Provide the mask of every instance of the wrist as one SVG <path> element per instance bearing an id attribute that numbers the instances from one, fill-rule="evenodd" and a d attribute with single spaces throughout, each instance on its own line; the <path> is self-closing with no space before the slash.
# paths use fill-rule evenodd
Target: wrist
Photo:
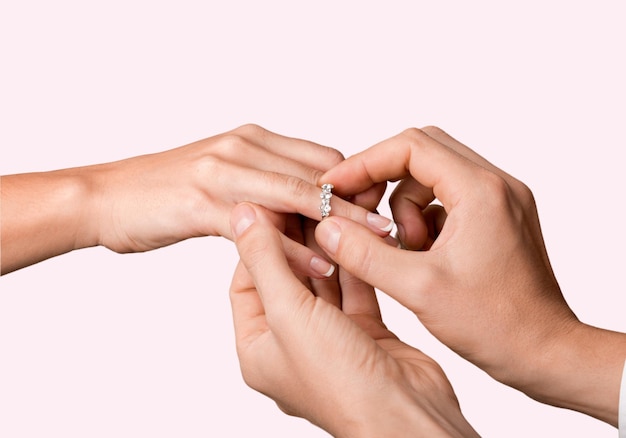
<path id="1" fill-rule="evenodd" d="M 545 345 L 543 350 L 529 356 L 519 374 L 510 384 L 540 402 L 581 412 L 616 426 L 618 419 L 619 392 L 624 361 L 626 354 L 626 334 L 600 329 L 577 321 L 555 338 L 551 344 Z"/>
<path id="2" fill-rule="evenodd" d="M 414 438 L 423 437 L 469 437 L 478 435 L 462 414 L 455 397 L 450 398 L 444 393 L 433 393 L 435 398 L 432 403 L 426 399 L 427 395 L 414 394 L 405 388 L 385 390 L 384 400 L 376 399 L 367 404 L 363 402 L 359 403 L 362 408 L 359 413 L 352 409 L 355 417 L 343 422 L 339 432 L 333 435 L 340 437 L 349 438 L 357 437 L 362 438 L 388 436 L 401 437 L 405 436 Z"/>
<path id="3" fill-rule="evenodd" d="M 89 166 L 68 170 L 65 176 L 67 188 L 71 187 L 70 191 L 72 198 L 72 204 L 76 209 L 72 215 L 75 232 L 74 246 L 73 250 L 91 247 L 99 245 L 99 232 L 100 216 L 98 213 L 98 209 L 101 203 L 100 190 L 93 173 L 97 166 Z"/>

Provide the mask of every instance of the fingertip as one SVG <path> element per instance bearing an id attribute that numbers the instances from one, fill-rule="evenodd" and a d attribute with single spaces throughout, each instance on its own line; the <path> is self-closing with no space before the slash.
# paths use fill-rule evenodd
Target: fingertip
<path id="1" fill-rule="evenodd" d="M 395 224 L 392 220 L 378 214 L 370 212 L 368 212 L 366 219 L 369 225 L 386 234 L 389 234 L 393 229 Z"/>
<path id="2" fill-rule="evenodd" d="M 315 256 L 310 260 L 310 266 L 313 271 L 318 274 L 325 278 L 330 278 L 335 271 L 335 266 L 327 261 L 319 257 Z"/>
<path id="3" fill-rule="evenodd" d="M 318 185 L 325 183 L 330 183 L 334 185 L 334 193 L 339 196 L 345 199 L 349 197 L 366 191 L 377 184 L 370 179 L 368 174 L 363 172 L 361 168 L 358 154 L 342 161 L 332 168 L 326 171 L 318 180 Z M 372 198 L 380 197 L 381 186 L 375 189 L 372 194 L 365 198 L 369 204 Z M 379 184 L 386 186 L 386 181 L 381 181 Z"/>
<path id="4" fill-rule="evenodd" d="M 398 224 L 398 231 L 397 236 L 399 241 L 404 249 L 415 251 L 423 249 L 424 246 L 428 238 L 428 228 L 424 221 L 422 215 L 421 215 L 410 220 L 405 219 L 403 224 Z"/>
<path id="5" fill-rule="evenodd" d="M 316 239 L 321 248 L 325 250 L 328 254 L 334 255 L 337 251 L 338 248 L 342 230 L 338 220 L 332 217 L 330 217 L 320 222 L 316 229 L 315 234 Z"/>
<path id="6" fill-rule="evenodd" d="M 256 210 L 248 203 L 241 203 L 234 207 L 231 213 L 230 221 L 231 223 L 231 230 L 235 239 L 242 235 L 256 220 Z"/>
<path id="7" fill-rule="evenodd" d="M 389 272 L 400 272 L 404 274 L 409 271 L 403 271 L 408 262 L 405 258 L 406 252 L 397 249 L 399 243 L 390 236 L 382 237 L 366 227 L 346 218 L 334 217 L 323 221 L 318 225 L 315 236 L 318 243 L 329 255 L 340 266 L 353 275 L 376 287 L 389 286 L 393 289 L 396 283 L 402 284 L 406 279 L 397 281 Z"/>
<path id="8" fill-rule="evenodd" d="M 334 167 L 328 170 L 324 173 L 317 179 L 316 184 L 317 186 L 321 186 L 323 183 L 324 182 L 328 180 L 328 176 L 330 173 L 331 175 L 334 168 Z"/>

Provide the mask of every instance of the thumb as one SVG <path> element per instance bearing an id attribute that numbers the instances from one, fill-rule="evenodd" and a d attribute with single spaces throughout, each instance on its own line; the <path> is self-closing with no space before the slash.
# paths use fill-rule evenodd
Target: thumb
<path id="1" fill-rule="evenodd" d="M 261 208 L 250 204 L 240 204 L 234 208 L 231 214 L 231 225 L 237 248 L 242 262 L 252 278 L 254 284 L 263 304 L 268 321 L 272 315 L 274 322 L 285 321 L 281 316 L 288 317 L 303 304 L 313 298 L 312 294 L 297 278 L 290 268 L 283 246 L 280 233 L 266 216 Z"/>
<path id="2" fill-rule="evenodd" d="M 353 275 L 386 293 L 408 308 L 415 312 L 419 311 L 422 295 L 430 290 L 439 277 L 439 270 L 430 252 L 414 252 L 395 248 L 387 244 L 383 239 L 364 227 L 346 218 L 340 217 L 330 217 L 325 219 L 317 226 L 315 235 L 318 243 L 340 266 Z"/>

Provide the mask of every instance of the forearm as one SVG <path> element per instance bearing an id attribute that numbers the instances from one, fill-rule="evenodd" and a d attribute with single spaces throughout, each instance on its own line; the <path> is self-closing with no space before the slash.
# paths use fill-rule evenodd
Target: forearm
<path id="1" fill-rule="evenodd" d="M 622 372 L 626 355 L 626 334 L 605 330 L 579 323 L 560 341 L 547 351 L 539 353 L 536 360 L 525 371 L 525 378 L 516 386 L 530 396 L 541 402 L 582 412 L 616 426 L 618 421 L 619 395 Z"/>
<path id="2" fill-rule="evenodd" d="M 91 209 L 89 185 L 84 177 L 84 170 L 80 168 L 50 172 L 9 175 L 0 177 L 0 253 L 1 274 L 4 274 L 75 249 L 95 245 L 88 237 L 90 224 L 89 213 Z"/>

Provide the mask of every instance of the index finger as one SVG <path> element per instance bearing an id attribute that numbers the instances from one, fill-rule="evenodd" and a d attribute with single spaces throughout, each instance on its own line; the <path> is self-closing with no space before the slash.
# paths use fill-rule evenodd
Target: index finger
<path id="1" fill-rule="evenodd" d="M 461 193 L 472 179 L 485 169 L 418 129 L 411 128 L 345 160 L 326 173 L 322 178 L 335 186 L 337 192 L 344 196 L 362 192 L 377 183 L 405 178 L 409 174 L 422 185 L 433 189 L 434 195 L 446 205 L 452 207 L 458 203 Z"/>

